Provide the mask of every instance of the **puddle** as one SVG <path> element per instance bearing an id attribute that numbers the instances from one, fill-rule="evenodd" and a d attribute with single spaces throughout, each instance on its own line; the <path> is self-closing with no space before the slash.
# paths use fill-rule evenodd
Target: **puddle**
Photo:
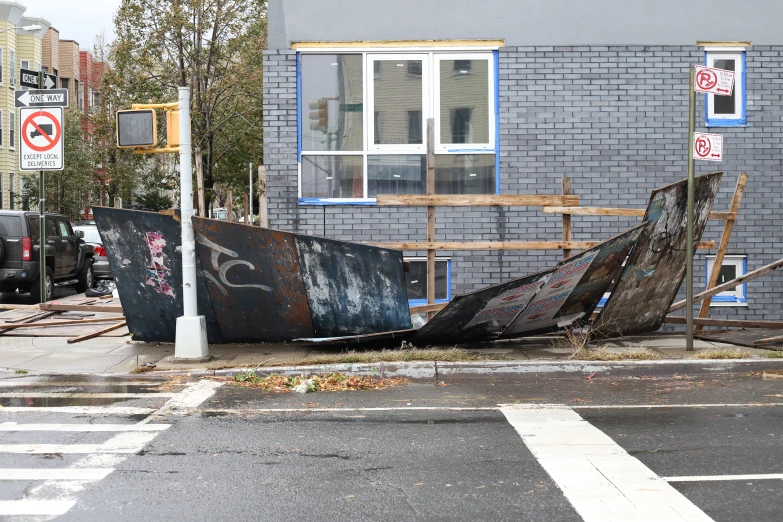
<path id="1" fill-rule="evenodd" d="M 217 411 L 213 412 L 201 412 L 197 414 L 200 417 L 204 418 L 221 417 L 227 416 L 230 414 L 227 412 L 222 412 Z"/>
<path id="2" fill-rule="evenodd" d="M 46 397 L 42 398 L 36 397 L 23 397 L 21 398 L 0 398 L 0 406 L 7 407 L 51 407 L 74 406 L 101 406 L 110 405 L 121 402 L 133 400 L 128 398 L 78 398 Z"/>

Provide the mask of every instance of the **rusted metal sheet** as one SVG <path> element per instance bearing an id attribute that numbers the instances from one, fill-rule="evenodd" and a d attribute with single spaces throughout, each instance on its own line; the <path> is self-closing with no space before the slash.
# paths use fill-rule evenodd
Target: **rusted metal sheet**
<path id="1" fill-rule="evenodd" d="M 502 333 L 500 338 L 510 338 L 533 335 L 549 332 L 567 326 L 586 322 L 610 285 L 622 268 L 622 263 L 637 244 L 640 237 L 652 227 L 646 222 L 581 253 L 558 263 L 552 275 L 533 299 Z"/>
<path id="2" fill-rule="evenodd" d="M 103 207 L 93 207 L 96 224 L 101 235 L 116 282 L 129 330 L 134 340 L 150 342 L 175 342 L 176 318 L 182 315 L 183 310 L 181 286 L 182 282 L 181 253 L 176 251 L 181 242 L 181 224 L 171 216 L 155 213 Z M 206 318 L 208 339 L 211 343 L 221 342 L 220 336 L 204 282 L 197 267 L 198 313 Z"/>
<path id="3" fill-rule="evenodd" d="M 687 179 L 653 191 L 644 219 L 652 224 L 652 229 L 640 239 L 638 247 L 629 259 L 612 293 L 595 323 L 595 328 L 608 335 L 627 335 L 657 331 L 664 322 L 665 317 L 681 286 L 685 276 L 686 258 Z M 721 172 L 696 177 L 694 196 L 694 244 L 699 242 L 705 228 L 722 176 Z"/>
<path id="4" fill-rule="evenodd" d="M 306 291 L 314 328 L 315 337 L 330 337 L 360 335 L 408 329 L 412 328 L 404 276 L 402 251 L 297 234 L 296 241 L 301 267 L 301 273 Z"/>
<path id="5" fill-rule="evenodd" d="M 221 336 L 225 342 L 286 341 L 295 338 L 312 336 L 314 332 L 308 301 L 301 275 L 295 235 L 291 233 L 216 220 L 193 217 L 193 224 L 197 242 L 197 251 Z"/>
<path id="6" fill-rule="evenodd" d="M 455 296 L 450 303 L 433 318 L 418 330 L 412 340 L 413 344 L 488 341 L 496 338 L 528 304 L 555 270 L 551 269 L 493 286 L 467 294 Z"/>

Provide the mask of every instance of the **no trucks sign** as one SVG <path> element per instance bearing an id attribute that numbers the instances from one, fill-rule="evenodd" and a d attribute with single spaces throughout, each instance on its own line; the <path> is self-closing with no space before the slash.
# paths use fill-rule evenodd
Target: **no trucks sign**
<path id="1" fill-rule="evenodd" d="M 64 170 L 63 107 L 50 107 L 48 108 L 20 108 L 20 169 L 24 171 Z"/>

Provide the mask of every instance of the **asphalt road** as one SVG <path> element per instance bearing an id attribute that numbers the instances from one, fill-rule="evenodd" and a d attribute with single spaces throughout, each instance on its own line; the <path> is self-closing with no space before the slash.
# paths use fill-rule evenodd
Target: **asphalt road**
<path id="1" fill-rule="evenodd" d="M 212 390 L 213 383 L 179 383 L 159 389 L 148 375 L 137 376 L 129 387 L 127 380 L 56 376 L 43 379 L 7 375 L 0 386 L 0 512 L 19 510 L 20 502 L 62 502 L 40 505 L 39 509 L 61 509 L 60 521 L 214 520 L 251 518 L 261 520 L 520 520 L 553 521 L 606 520 L 662 520 L 779 521 L 783 503 L 783 379 L 764 379 L 754 374 L 730 375 L 704 371 L 692 376 L 586 378 L 582 375 L 465 379 L 440 384 L 418 383 L 380 391 L 301 394 L 274 394 L 227 384 Z M 76 470 L 110 470 L 101 478 L 57 480 L 46 473 L 72 473 Z M 127 435 L 120 432 L 72 431 L 86 425 L 109 425 L 113 430 L 136 429 L 158 430 Z M 49 480 L 3 480 L 3 475 L 33 469 Z M 47 520 L 55 517 L 8 515 L 3 520 Z M 50 424 L 45 431 L 12 431 L 31 424 Z M 669 503 L 677 517 L 659 515 Z M 498 404 L 526 404 L 498 410 Z"/>

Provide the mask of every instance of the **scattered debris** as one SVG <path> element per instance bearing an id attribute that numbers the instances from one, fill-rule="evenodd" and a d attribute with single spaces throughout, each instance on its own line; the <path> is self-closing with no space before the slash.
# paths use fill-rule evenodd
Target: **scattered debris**
<path id="1" fill-rule="evenodd" d="M 146 363 L 139 366 L 138 366 L 129 372 L 129 373 L 134 374 L 139 374 L 146 373 L 152 371 L 153 371 L 156 366 L 156 365 L 150 363 Z"/>
<path id="2" fill-rule="evenodd" d="M 630 349 L 615 351 L 609 349 L 605 346 L 598 348 L 592 348 L 588 346 L 581 349 L 571 355 L 571 359 L 595 361 L 643 360 L 656 360 L 660 358 L 658 354 L 648 349 L 642 349 L 636 350 Z"/>
<path id="3" fill-rule="evenodd" d="M 259 388 L 270 391 L 307 393 L 311 392 L 372 390 L 376 390 L 394 386 L 400 386 L 408 383 L 407 378 L 384 378 L 365 376 L 350 376 L 339 373 L 332 373 L 320 375 L 288 377 L 274 374 L 265 376 L 258 375 L 254 369 L 247 372 L 238 374 L 233 377 L 233 384 L 253 388 Z"/>
<path id="4" fill-rule="evenodd" d="M 712 349 L 702 349 L 697 352 L 694 357 L 700 359 L 741 359 L 748 358 L 752 355 L 748 352 L 737 349 L 723 348 L 714 348 Z"/>

